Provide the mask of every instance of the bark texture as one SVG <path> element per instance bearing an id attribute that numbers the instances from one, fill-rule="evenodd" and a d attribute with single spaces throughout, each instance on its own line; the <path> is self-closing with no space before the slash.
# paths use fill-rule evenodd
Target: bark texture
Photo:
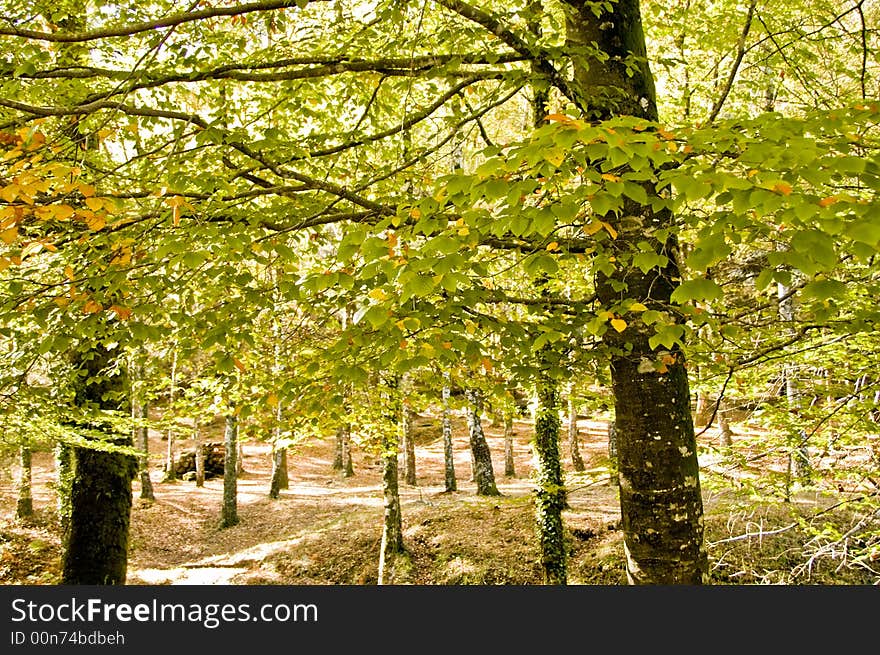
<path id="1" fill-rule="evenodd" d="M 238 430 L 238 418 L 234 415 L 227 415 L 225 422 L 224 444 L 225 448 L 223 489 L 223 498 L 220 528 L 227 528 L 238 524 L 239 520 L 237 512 L 237 466 L 238 450 L 237 446 Z"/>
<path id="2" fill-rule="evenodd" d="M 470 389 L 465 392 L 468 401 L 467 416 L 474 475 L 478 495 L 500 495 L 496 485 L 491 455 L 483 430 L 481 418 L 482 408 L 482 397 L 478 391 Z"/>
<path id="3" fill-rule="evenodd" d="M 444 468 L 445 492 L 452 492 L 457 490 L 457 485 L 454 462 L 451 415 L 449 406 L 450 388 L 444 385 L 441 392 L 443 405 L 441 420 L 441 428 L 444 452 Z"/>
<path id="4" fill-rule="evenodd" d="M 20 519 L 25 519 L 31 517 L 34 512 L 32 494 L 32 452 L 30 447 L 26 445 L 21 445 L 19 453 L 20 465 L 18 487 L 18 496 L 16 510 L 16 517 Z"/>
<path id="5" fill-rule="evenodd" d="M 535 501 L 538 537 L 540 548 L 544 584 L 567 584 L 567 563 L 564 528 L 562 512 L 566 505 L 566 495 L 563 478 L 559 446 L 560 427 L 558 390 L 555 381 L 544 379 L 539 383 L 538 394 L 539 401 L 535 419 L 534 449 L 538 465 L 536 473 L 536 497 Z"/>
<path id="6" fill-rule="evenodd" d="M 648 345 L 653 329 L 634 320 L 622 334 L 609 329 L 604 340 L 611 353 L 610 366 L 614 391 L 621 508 L 628 577 L 630 584 L 700 584 L 707 574 L 707 560 L 703 542 L 703 510 L 688 381 L 683 352 L 678 347 L 662 353 Z M 580 105 L 590 119 L 604 120 L 617 115 L 630 115 L 650 120 L 658 120 L 653 78 L 648 63 L 638 0 L 620 0 L 600 8 L 593 3 L 566 2 L 567 45 L 574 66 L 574 85 Z M 672 227 L 674 220 L 670 211 L 659 211 L 626 198 L 620 214 L 608 213 L 601 219 L 615 226 L 619 237 L 610 244 L 616 267 L 609 275 L 597 274 L 596 289 L 601 303 L 608 308 L 625 296 L 659 311 L 668 311 L 672 292 L 681 278 L 677 262 L 677 241 L 671 237 L 662 242 L 653 237 L 654 230 Z M 644 272 L 632 263 L 632 254 L 646 241 L 667 263 Z M 651 182 L 644 182 L 649 197 L 656 195 Z M 645 365 L 663 359 L 665 367 Z"/>

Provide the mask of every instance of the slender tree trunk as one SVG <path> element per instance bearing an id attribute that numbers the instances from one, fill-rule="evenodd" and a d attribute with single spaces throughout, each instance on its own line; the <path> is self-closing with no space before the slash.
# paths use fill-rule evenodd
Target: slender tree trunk
<path id="1" fill-rule="evenodd" d="M 149 463 L 149 428 L 147 422 L 149 415 L 149 406 L 147 400 L 143 399 L 139 402 L 135 399 L 132 403 L 132 415 L 138 422 L 135 428 L 135 441 L 137 449 L 143 453 L 139 458 L 139 469 L 141 489 L 141 499 L 155 500 L 154 490 L 150 476 Z"/>
<path id="2" fill-rule="evenodd" d="M 336 431 L 335 444 L 335 451 L 334 460 L 332 466 L 333 470 L 342 470 L 344 465 L 344 460 L 343 458 L 344 452 L 343 442 L 344 426 L 340 425 Z"/>
<path id="3" fill-rule="evenodd" d="M 478 495 L 500 495 L 495 482 L 493 465 L 489 448 L 484 435 L 481 421 L 482 401 L 480 393 L 472 388 L 466 391 L 468 401 L 467 415 L 470 437 L 470 443 L 473 460 L 473 467 Z"/>
<path id="4" fill-rule="evenodd" d="M 19 519 L 25 519 L 31 517 L 34 512 L 32 496 L 32 452 L 30 446 L 26 445 L 22 445 L 19 452 L 20 458 L 20 467 L 18 487 L 18 497 L 16 511 L 16 517 Z"/>
<path id="5" fill-rule="evenodd" d="M 225 447 L 224 468 L 223 501 L 220 528 L 227 528 L 238 524 L 239 520 L 237 510 L 237 461 L 238 450 L 237 446 L 238 420 L 234 414 L 226 415 L 225 424 L 224 443 Z"/>
<path id="6" fill-rule="evenodd" d="M 351 423 L 346 423 L 344 429 L 342 439 L 343 478 L 348 478 L 354 476 L 353 462 L 351 450 Z"/>
<path id="7" fill-rule="evenodd" d="M 165 472 L 164 477 L 165 481 L 173 481 L 177 479 L 175 463 L 174 434 L 174 427 L 169 427 L 166 434 L 167 438 Z M 173 416 L 174 408 L 174 404 L 176 397 L 177 371 L 177 351 L 172 349 L 171 376 L 168 407 L 169 409 L 169 416 Z"/>
<path id="8" fill-rule="evenodd" d="M 504 436 L 505 458 L 505 476 L 510 477 L 515 477 L 516 473 L 515 466 L 513 442 L 514 424 L 512 414 L 506 413 L 504 419 Z"/>
<path id="9" fill-rule="evenodd" d="M 198 419 L 194 419 L 193 435 L 195 454 L 195 471 L 196 477 L 195 479 L 196 487 L 203 487 L 205 480 L 205 455 L 201 431 Z"/>
<path id="10" fill-rule="evenodd" d="M 126 580 L 130 514 L 132 502 L 132 481 L 138 470 L 136 457 L 111 450 L 75 446 L 71 450 L 70 512 L 68 533 L 62 559 L 62 584 L 87 585 L 124 584 Z M 127 384 L 123 375 L 110 373 L 115 363 L 113 355 L 102 346 L 93 346 L 86 357 L 77 354 L 74 364 L 78 377 L 75 387 L 75 402 L 78 407 L 118 411 L 128 407 L 128 400 L 121 406 L 109 399 L 114 396 L 125 396 Z M 89 431 L 84 433 L 85 440 L 98 440 L 94 433 L 103 433 L 101 445 L 132 447 L 132 434 L 116 434 L 110 424 L 91 422 L 80 427 Z"/>
<path id="11" fill-rule="evenodd" d="M 244 459 L 243 446 L 242 442 L 239 437 L 237 440 L 236 473 L 236 475 L 239 477 L 246 473 L 243 463 Z"/>
<path id="12" fill-rule="evenodd" d="M 382 455 L 383 469 L 382 483 L 383 487 L 384 509 L 383 529 L 380 550 L 378 581 L 379 585 L 387 584 L 390 579 L 389 573 L 393 568 L 395 557 L 405 551 L 403 539 L 401 511 L 398 482 L 398 443 L 396 435 L 389 430 L 383 440 L 383 451 Z"/>
<path id="13" fill-rule="evenodd" d="M 577 424 L 578 414 L 574 398 L 571 392 L 569 392 L 567 404 L 568 406 L 568 428 L 569 446 L 573 469 L 580 472 L 585 470 L 585 465 L 579 449 L 579 442 L 578 438 L 579 432 Z"/>
<path id="14" fill-rule="evenodd" d="M 644 371 L 643 361 L 657 361 L 662 354 L 648 344 L 652 331 L 634 321 L 622 334 L 610 329 L 603 338 L 612 353 L 610 365 L 614 393 L 619 462 L 620 499 L 628 579 L 631 584 L 701 584 L 709 566 L 703 542 L 703 510 L 688 381 L 683 352 L 675 346 L 665 357 L 669 363 L 659 370 Z M 658 117 L 653 77 L 649 68 L 638 0 L 622 0 L 600 7 L 594 4 L 566 0 L 567 45 L 572 56 L 574 77 L 573 88 L 587 120 L 604 120 L 621 114 L 657 121 Z M 600 219 L 614 226 L 619 235 L 608 246 L 618 266 L 607 275 L 599 272 L 596 279 L 597 294 L 604 307 L 613 307 L 625 296 L 659 311 L 669 311 L 671 294 L 682 277 L 676 262 L 677 240 L 671 236 L 661 243 L 646 231 L 674 227 L 672 212 L 625 198 L 619 215 L 611 211 Z M 667 263 L 645 272 L 631 264 L 631 253 L 642 248 L 648 243 Z M 657 195 L 652 182 L 642 183 L 649 197 Z"/>
<path id="15" fill-rule="evenodd" d="M 452 424 L 449 403 L 449 399 L 451 392 L 449 386 L 444 385 L 441 392 L 443 406 L 442 410 L 441 427 L 444 451 L 445 492 L 452 492 L 457 490 L 457 486 L 454 462 L 453 444 L 452 435 Z"/>
<path id="16" fill-rule="evenodd" d="M 732 446 L 732 437 L 733 433 L 730 427 L 728 419 L 728 413 L 726 409 L 720 406 L 718 411 L 719 431 L 720 432 L 719 437 L 720 446 L 724 447 L 728 447 Z"/>
<path id="17" fill-rule="evenodd" d="M 543 378 L 539 383 L 538 394 L 539 402 L 535 419 L 534 449 L 537 462 L 535 507 L 544 583 L 565 585 L 567 581 L 567 563 L 564 528 L 562 512 L 566 505 L 566 498 L 559 447 L 559 436 L 561 424 L 559 417 L 559 397 L 555 381 Z"/>
<path id="18" fill-rule="evenodd" d="M 806 485 L 810 484 L 812 475 L 808 445 L 808 435 L 805 429 L 799 428 L 793 428 L 790 433 L 789 440 L 789 469 L 793 468 L 794 478 L 802 484 Z M 800 414 L 802 403 L 801 392 L 797 377 L 797 367 L 787 362 L 783 368 L 786 396 L 789 412 L 796 417 Z M 779 303 L 779 316 L 785 327 L 787 333 L 794 334 L 793 324 L 796 318 L 796 312 L 792 290 L 789 286 L 778 283 L 777 288 Z"/>
<path id="19" fill-rule="evenodd" d="M 608 425 L 608 453 L 610 468 L 610 481 L 612 486 L 619 486 L 619 480 L 617 446 L 617 440 L 616 421 L 611 421 Z"/>
<path id="20" fill-rule="evenodd" d="M 414 437 L 413 432 L 414 427 L 413 413 L 406 398 L 402 404 L 403 455 L 404 471 L 404 483 L 410 486 L 416 486 L 417 484 Z"/>

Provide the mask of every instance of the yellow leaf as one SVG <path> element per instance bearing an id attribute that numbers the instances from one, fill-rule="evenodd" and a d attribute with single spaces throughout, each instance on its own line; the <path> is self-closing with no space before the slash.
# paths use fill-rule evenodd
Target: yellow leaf
<path id="1" fill-rule="evenodd" d="M 620 181 L 620 177 L 613 174 L 607 173 L 601 175 L 601 178 L 607 181 L 615 182 L 619 182 Z"/>
<path id="2" fill-rule="evenodd" d="M 96 190 L 94 186 L 84 183 L 80 183 L 77 187 L 80 192 L 85 198 L 89 198 L 95 196 Z"/>
<path id="3" fill-rule="evenodd" d="M 547 244 L 546 249 L 547 251 L 551 252 L 559 249 L 559 245 L 558 242 L 554 241 Z"/>
<path id="4" fill-rule="evenodd" d="M 368 295 L 371 299 L 381 302 L 387 299 L 387 294 L 381 289 L 376 288 L 370 291 Z"/>
<path id="5" fill-rule="evenodd" d="M 12 202 L 16 200 L 20 191 L 19 185 L 15 184 L 10 184 L 2 189 L 0 192 L 0 198 L 8 202 Z"/>
<path id="6" fill-rule="evenodd" d="M 74 214 L 74 210 L 71 206 L 64 204 L 60 205 L 51 205 L 49 208 L 54 218 L 61 220 L 66 220 L 70 218 Z"/>
<path id="7" fill-rule="evenodd" d="M 5 257 L 0 257 L 0 271 L 2 271 L 9 267 L 12 263 L 12 262 L 9 258 Z"/>
<path id="8" fill-rule="evenodd" d="M 279 402 L 278 396 L 274 392 L 270 392 L 267 397 L 266 401 L 269 406 L 274 408 L 278 406 Z"/>
<path id="9" fill-rule="evenodd" d="M 69 265 L 65 267 L 64 272 L 65 278 L 66 276 L 68 280 L 73 280 L 75 277 L 75 272 L 71 265 Z"/>
<path id="10" fill-rule="evenodd" d="M 551 122 L 558 122 L 564 125 L 570 125 L 575 123 L 575 120 L 568 116 L 563 114 L 557 113 L 553 113 L 545 116 L 544 120 Z"/>
<path id="11" fill-rule="evenodd" d="M 606 230 L 611 237 L 612 239 L 616 239 L 618 235 L 618 233 L 610 224 L 603 222 L 602 221 L 602 225 Z"/>
<path id="12" fill-rule="evenodd" d="M 626 328 L 628 324 L 624 320 L 619 318 L 615 318 L 610 321 L 611 326 L 618 332 L 623 332 Z"/>
<path id="13" fill-rule="evenodd" d="M 404 322 L 402 319 L 395 322 L 396 328 L 397 326 L 399 330 L 403 331 L 407 330 Z"/>
<path id="14" fill-rule="evenodd" d="M 553 165 L 557 167 L 561 165 L 565 158 L 565 153 L 562 151 L 551 151 L 544 154 L 544 159 Z"/>
<path id="15" fill-rule="evenodd" d="M 70 301 L 69 299 L 61 296 L 56 297 L 52 300 L 58 307 L 64 308 L 68 306 Z"/>
<path id="16" fill-rule="evenodd" d="M 0 232 L 0 239 L 7 244 L 11 244 L 17 239 L 19 231 L 17 225 L 7 229 Z"/>
<path id="17" fill-rule="evenodd" d="M 103 215 L 92 214 L 85 218 L 86 223 L 89 228 L 94 231 L 99 231 L 106 226 L 106 221 Z"/>
<path id="18" fill-rule="evenodd" d="M 644 304 L 637 302 L 635 303 L 634 303 L 629 307 L 629 311 L 634 312 L 642 312 L 647 310 L 647 308 Z"/>
<path id="19" fill-rule="evenodd" d="M 602 222 L 591 222 L 583 226 L 584 231 L 589 237 L 596 233 L 602 230 L 604 225 Z"/>
<path id="20" fill-rule="evenodd" d="M 423 215 L 418 207 L 413 207 L 410 212 L 410 216 L 415 219 L 418 219 Z"/>
<path id="21" fill-rule="evenodd" d="M 469 228 L 467 227 L 463 227 L 458 230 L 457 234 L 460 236 L 467 236 L 469 233 Z"/>
<path id="22" fill-rule="evenodd" d="M 85 201 L 86 206 L 90 209 L 94 211 L 98 211 L 104 207 L 104 203 L 102 198 L 96 197 L 88 197 Z"/>

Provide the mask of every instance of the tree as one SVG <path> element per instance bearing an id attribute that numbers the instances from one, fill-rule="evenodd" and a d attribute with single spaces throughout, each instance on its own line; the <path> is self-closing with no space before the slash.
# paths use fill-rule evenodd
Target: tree
<path id="1" fill-rule="evenodd" d="M 466 413 L 470 438 L 470 444 L 473 461 L 474 476 L 477 487 L 477 494 L 486 496 L 501 495 L 495 483 L 494 472 L 490 451 L 483 432 L 481 417 L 482 407 L 482 398 L 478 389 L 467 389 L 465 393 L 467 401 Z"/>
<path id="2" fill-rule="evenodd" d="M 237 446 L 238 428 L 238 417 L 234 412 L 234 408 L 225 418 L 224 443 L 224 463 L 223 496 L 220 527 L 225 528 L 236 526 L 239 522 L 237 503 L 237 460 L 238 450 Z"/>

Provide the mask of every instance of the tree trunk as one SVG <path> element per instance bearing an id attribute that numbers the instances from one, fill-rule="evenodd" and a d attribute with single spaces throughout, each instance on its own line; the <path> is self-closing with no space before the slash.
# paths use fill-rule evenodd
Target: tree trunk
<path id="1" fill-rule="evenodd" d="M 610 472 L 610 482 L 612 486 L 619 486 L 619 480 L 617 446 L 617 434 L 615 420 L 608 423 L 608 444 L 607 442 Z"/>
<path id="2" fill-rule="evenodd" d="M 351 424 L 345 424 L 343 428 L 342 441 L 343 478 L 354 477 L 353 461 L 351 451 Z"/>
<path id="3" fill-rule="evenodd" d="M 173 481 L 177 479 L 175 467 L 174 436 L 174 431 L 172 427 L 169 427 L 166 434 L 167 439 L 166 450 L 166 457 L 164 477 L 164 481 Z M 176 393 L 177 375 L 177 353 L 176 349 L 172 351 L 171 374 L 168 408 L 169 408 L 169 416 L 173 416 Z"/>
<path id="4" fill-rule="evenodd" d="M 200 427 L 197 419 L 194 420 L 193 435 L 195 454 L 195 472 L 196 476 L 195 480 L 196 486 L 200 488 L 204 486 L 205 476 L 205 455 Z"/>
<path id="5" fill-rule="evenodd" d="M 239 520 L 237 512 L 237 468 L 238 450 L 237 446 L 238 428 L 238 419 L 234 414 L 226 415 L 224 441 L 225 448 L 223 490 L 223 501 L 220 528 L 227 528 L 238 524 Z"/>
<path id="6" fill-rule="evenodd" d="M 389 431 L 383 439 L 383 451 L 382 455 L 383 469 L 382 483 L 383 487 L 384 509 L 383 529 L 380 550 L 378 578 L 378 584 L 383 585 L 389 582 L 389 573 L 393 566 L 396 556 L 404 551 L 404 547 L 402 531 L 402 521 L 398 483 L 398 445 L 396 436 Z"/>
<path id="7" fill-rule="evenodd" d="M 344 453 L 343 440 L 344 426 L 340 425 L 336 431 L 334 460 L 332 466 L 332 470 L 342 470 L 344 466 Z"/>
<path id="8" fill-rule="evenodd" d="M 559 436 L 561 423 L 559 417 L 559 400 L 556 382 L 544 378 L 539 383 L 538 394 L 539 402 L 535 419 L 534 449 L 537 462 L 535 507 L 544 583 L 563 585 L 567 583 L 565 538 L 562 512 L 566 505 L 566 499 L 559 447 Z"/>
<path id="9" fill-rule="evenodd" d="M 585 465 L 579 450 L 579 442 L 578 438 L 579 432 L 577 424 L 578 415 L 576 406 L 573 395 L 569 393 L 567 404 L 568 404 L 568 428 L 569 446 L 573 469 L 578 472 L 585 471 Z"/>
<path id="10" fill-rule="evenodd" d="M 610 365 L 615 402 L 622 523 L 630 584 L 700 584 L 707 572 L 707 559 L 703 544 L 703 510 L 688 381 L 683 352 L 674 346 L 665 358 L 666 366 L 645 372 L 642 361 L 655 362 L 662 354 L 649 346 L 650 328 L 635 322 L 622 333 L 609 329 L 604 339 L 612 354 Z M 620 0 L 600 8 L 593 3 L 566 2 L 567 43 L 573 59 L 575 93 L 588 120 L 603 120 L 620 114 L 658 120 L 653 78 L 649 68 L 638 0 Z M 624 296 L 659 311 L 669 311 L 671 294 L 682 277 L 676 262 L 677 242 L 673 236 L 660 243 L 647 230 L 671 228 L 674 223 L 671 212 L 625 198 L 620 218 L 612 211 L 600 219 L 615 226 L 619 236 L 609 245 L 616 267 L 607 275 L 599 273 L 596 278 L 597 294 L 604 307 L 616 306 Z M 666 259 L 666 265 L 645 271 L 631 264 L 632 255 L 646 243 Z M 649 197 L 657 195 L 651 181 L 643 183 Z"/>
<path id="11" fill-rule="evenodd" d="M 417 482 L 414 440 L 413 429 L 413 413 L 410 407 L 407 399 L 404 399 L 402 405 L 403 462 L 404 466 L 404 483 L 410 486 L 416 486 Z"/>
<path id="12" fill-rule="evenodd" d="M 155 500 L 154 490 L 150 476 L 149 463 L 149 429 L 147 422 L 149 415 L 149 406 L 147 400 L 132 400 L 132 411 L 133 417 L 138 422 L 134 431 L 136 448 L 143 453 L 139 458 L 139 470 L 141 489 L 141 499 Z"/>
<path id="13" fill-rule="evenodd" d="M 278 499 L 281 488 L 287 488 L 286 482 L 287 472 L 285 463 L 287 456 L 287 451 L 286 447 L 277 446 L 273 449 L 272 468 L 272 472 L 269 497 L 273 499 Z"/>
<path id="14" fill-rule="evenodd" d="M 18 486 L 18 497 L 16 511 L 16 517 L 19 519 L 25 519 L 31 517 L 34 512 L 32 496 L 32 452 L 30 446 L 23 444 L 20 448 L 20 470 Z"/>
<path id="15" fill-rule="evenodd" d="M 513 442 L 513 416 L 508 413 L 504 418 L 504 436 L 505 458 L 505 476 L 510 477 L 516 477 Z"/>
<path id="16" fill-rule="evenodd" d="M 62 559 L 62 584 L 93 585 L 124 584 L 126 579 L 130 515 L 132 500 L 132 482 L 138 470 L 137 459 L 131 455 L 79 446 L 71 448 L 70 508 L 69 527 Z M 111 373 L 115 363 L 111 353 L 101 346 L 93 346 L 88 353 L 88 357 L 77 356 L 73 364 L 79 378 L 75 384 L 75 402 L 78 407 L 117 411 L 128 406 L 127 398 L 122 406 L 109 398 L 125 396 L 126 382 L 123 375 Z M 99 420 L 80 425 L 86 440 L 102 440 L 106 446 L 132 446 L 132 434 L 116 434 L 110 425 Z"/>
<path id="17" fill-rule="evenodd" d="M 60 441 L 55 448 L 55 453 L 57 508 L 62 551 L 66 550 L 69 534 L 71 509 L 70 508 L 70 490 L 73 477 L 72 462 L 72 447 Z"/>
<path id="18" fill-rule="evenodd" d="M 445 492 L 452 492 L 457 490 L 457 486 L 454 462 L 451 416 L 449 406 L 450 388 L 444 385 L 442 389 L 441 394 L 443 405 L 441 421 L 441 427 L 444 451 Z"/>
<path id="19" fill-rule="evenodd" d="M 467 415 L 470 437 L 470 444 L 473 460 L 473 469 L 478 495 L 500 495 L 495 482 L 493 465 L 489 448 L 484 435 L 481 421 L 482 399 L 478 391 L 470 389 L 465 392 L 468 402 Z"/>
<path id="20" fill-rule="evenodd" d="M 794 476 L 797 481 L 804 485 L 810 484 L 812 475 L 808 445 L 808 433 L 803 429 L 793 427 L 789 434 L 789 469 L 793 468 Z M 800 415 L 802 402 L 800 388 L 797 377 L 797 367 L 787 362 L 783 368 L 786 396 L 789 411 L 794 418 Z M 779 316 L 784 325 L 787 333 L 794 334 L 794 322 L 796 318 L 793 289 L 778 282 L 777 289 L 779 304 Z"/>
<path id="21" fill-rule="evenodd" d="M 728 447 L 732 446 L 732 437 L 733 433 L 728 422 L 728 415 L 727 410 L 720 406 L 718 410 L 719 432 L 719 441 L 721 447 Z"/>

